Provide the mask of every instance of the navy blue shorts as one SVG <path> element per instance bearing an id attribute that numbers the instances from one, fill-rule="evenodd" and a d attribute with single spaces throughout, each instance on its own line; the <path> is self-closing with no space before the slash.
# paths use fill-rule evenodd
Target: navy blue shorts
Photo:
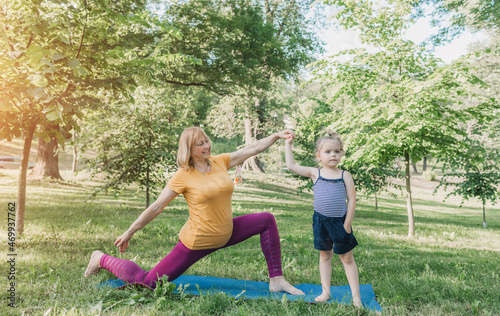
<path id="1" fill-rule="evenodd" d="M 358 245 L 357 241 L 354 235 L 351 226 L 351 233 L 347 233 L 344 227 L 345 216 L 343 217 L 328 217 L 315 212 L 313 213 L 313 223 L 314 245 L 315 249 L 322 251 L 328 251 L 332 249 L 332 246 L 335 254 L 344 254 L 348 252 Z"/>

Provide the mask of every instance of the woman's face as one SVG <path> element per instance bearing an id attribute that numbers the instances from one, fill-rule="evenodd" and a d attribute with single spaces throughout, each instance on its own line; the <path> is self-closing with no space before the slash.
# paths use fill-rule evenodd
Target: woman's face
<path id="1" fill-rule="evenodd" d="M 207 138 L 203 137 L 202 136 L 191 148 L 191 155 L 192 159 L 197 161 L 209 159 L 211 151 L 211 146 L 210 142 Z"/>

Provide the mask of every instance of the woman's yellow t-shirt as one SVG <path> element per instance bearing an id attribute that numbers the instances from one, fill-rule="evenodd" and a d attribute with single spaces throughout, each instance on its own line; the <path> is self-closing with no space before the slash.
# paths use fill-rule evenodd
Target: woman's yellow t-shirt
<path id="1" fill-rule="evenodd" d="M 228 172 L 230 161 L 230 154 L 223 154 L 208 158 L 210 159 L 211 171 L 204 174 L 193 168 L 190 172 L 180 168 L 167 183 L 167 187 L 179 194 L 182 194 L 187 202 L 189 210 L 189 216 L 188 220 L 182 228 L 179 234 L 180 241 L 187 247 L 193 250 L 210 249 L 222 247 L 227 243 L 231 236 L 233 227 L 231 201 L 234 185 Z"/>

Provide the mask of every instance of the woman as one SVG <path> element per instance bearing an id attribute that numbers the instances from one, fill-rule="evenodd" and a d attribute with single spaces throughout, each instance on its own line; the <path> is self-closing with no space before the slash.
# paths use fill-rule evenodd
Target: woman
<path id="1" fill-rule="evenodd" d="M 256 234 L 260 234 L 261 247 L 267 262 L 270 280 L 269 289 L 273 292 L 284 291 L 294 295 L 305 294 L 300 290 L 296 289 L 283 278 L 281 267 L 281 256 L 279 236 L 274 216 L 269 213 L 261 213 L 232 217 L 231 196 L 235 187 L 227 170 L 242 163 L 248 158 L 261 152 L 271 146 L 277 139 L 293 137 L 292 130 L 283 130 L 233 153 L 211 156 L 211 144 L 205 132 L 200 127 L 192 127 L 184 130 L 180 137 L 177 158 L 179 168 L 169 181 L 157 200 L 146 209 L 124 234 L 118 237 L 114 244 L 124 253 L 133 234 L 151 222 L 179 194 L 183 195 L 189 207 L 189 218 L 179 233 L 179 241 L 172 251 L 150 271 L 145 271 L 132 261 L 115 258 L 98 251 L 93 252 L 85 274 L 86 278 L 99 272 L 103 268 L 113 273 L 120 279 L 129 283 L 142 283 L 154 288 L 163 275 L 167 275 L 170 282 L 174 280 L 188 269 L 193 264 L 205 256 L 215 251 L 241 242 Z"/>

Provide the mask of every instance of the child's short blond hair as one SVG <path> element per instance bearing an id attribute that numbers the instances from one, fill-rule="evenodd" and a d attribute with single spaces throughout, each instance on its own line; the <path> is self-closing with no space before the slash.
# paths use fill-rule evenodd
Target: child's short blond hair
<path id="1" fill-rule="evenodd" d="M 191 149 L 199 140 L 204 139 L 209 139 L 207 135 L 204 130 L 199 127 L 191 127 L 185 129 L 182 133 L 179 140 L 179 146 L 177 154 L 177 163 L 180 168 L 183 168 L 187 171 L 191 170 L 191 168 L 194 168 L 194 163 L 191 156 Z"/>
<path id="2" fill-rule="evenodd" d="M 344 151 L 343 147 L 344 143 L 342 138 L 338 133 L 331 131 L 327 130 L 326 133 L 327 135 L 324 136 L 319 139 L 316 144 L 316 152 L 319 153 L 324 143 L 328 140 L 333 140 L 338 142 L 339 143 L 341 152 L 344 153 Z"/>

